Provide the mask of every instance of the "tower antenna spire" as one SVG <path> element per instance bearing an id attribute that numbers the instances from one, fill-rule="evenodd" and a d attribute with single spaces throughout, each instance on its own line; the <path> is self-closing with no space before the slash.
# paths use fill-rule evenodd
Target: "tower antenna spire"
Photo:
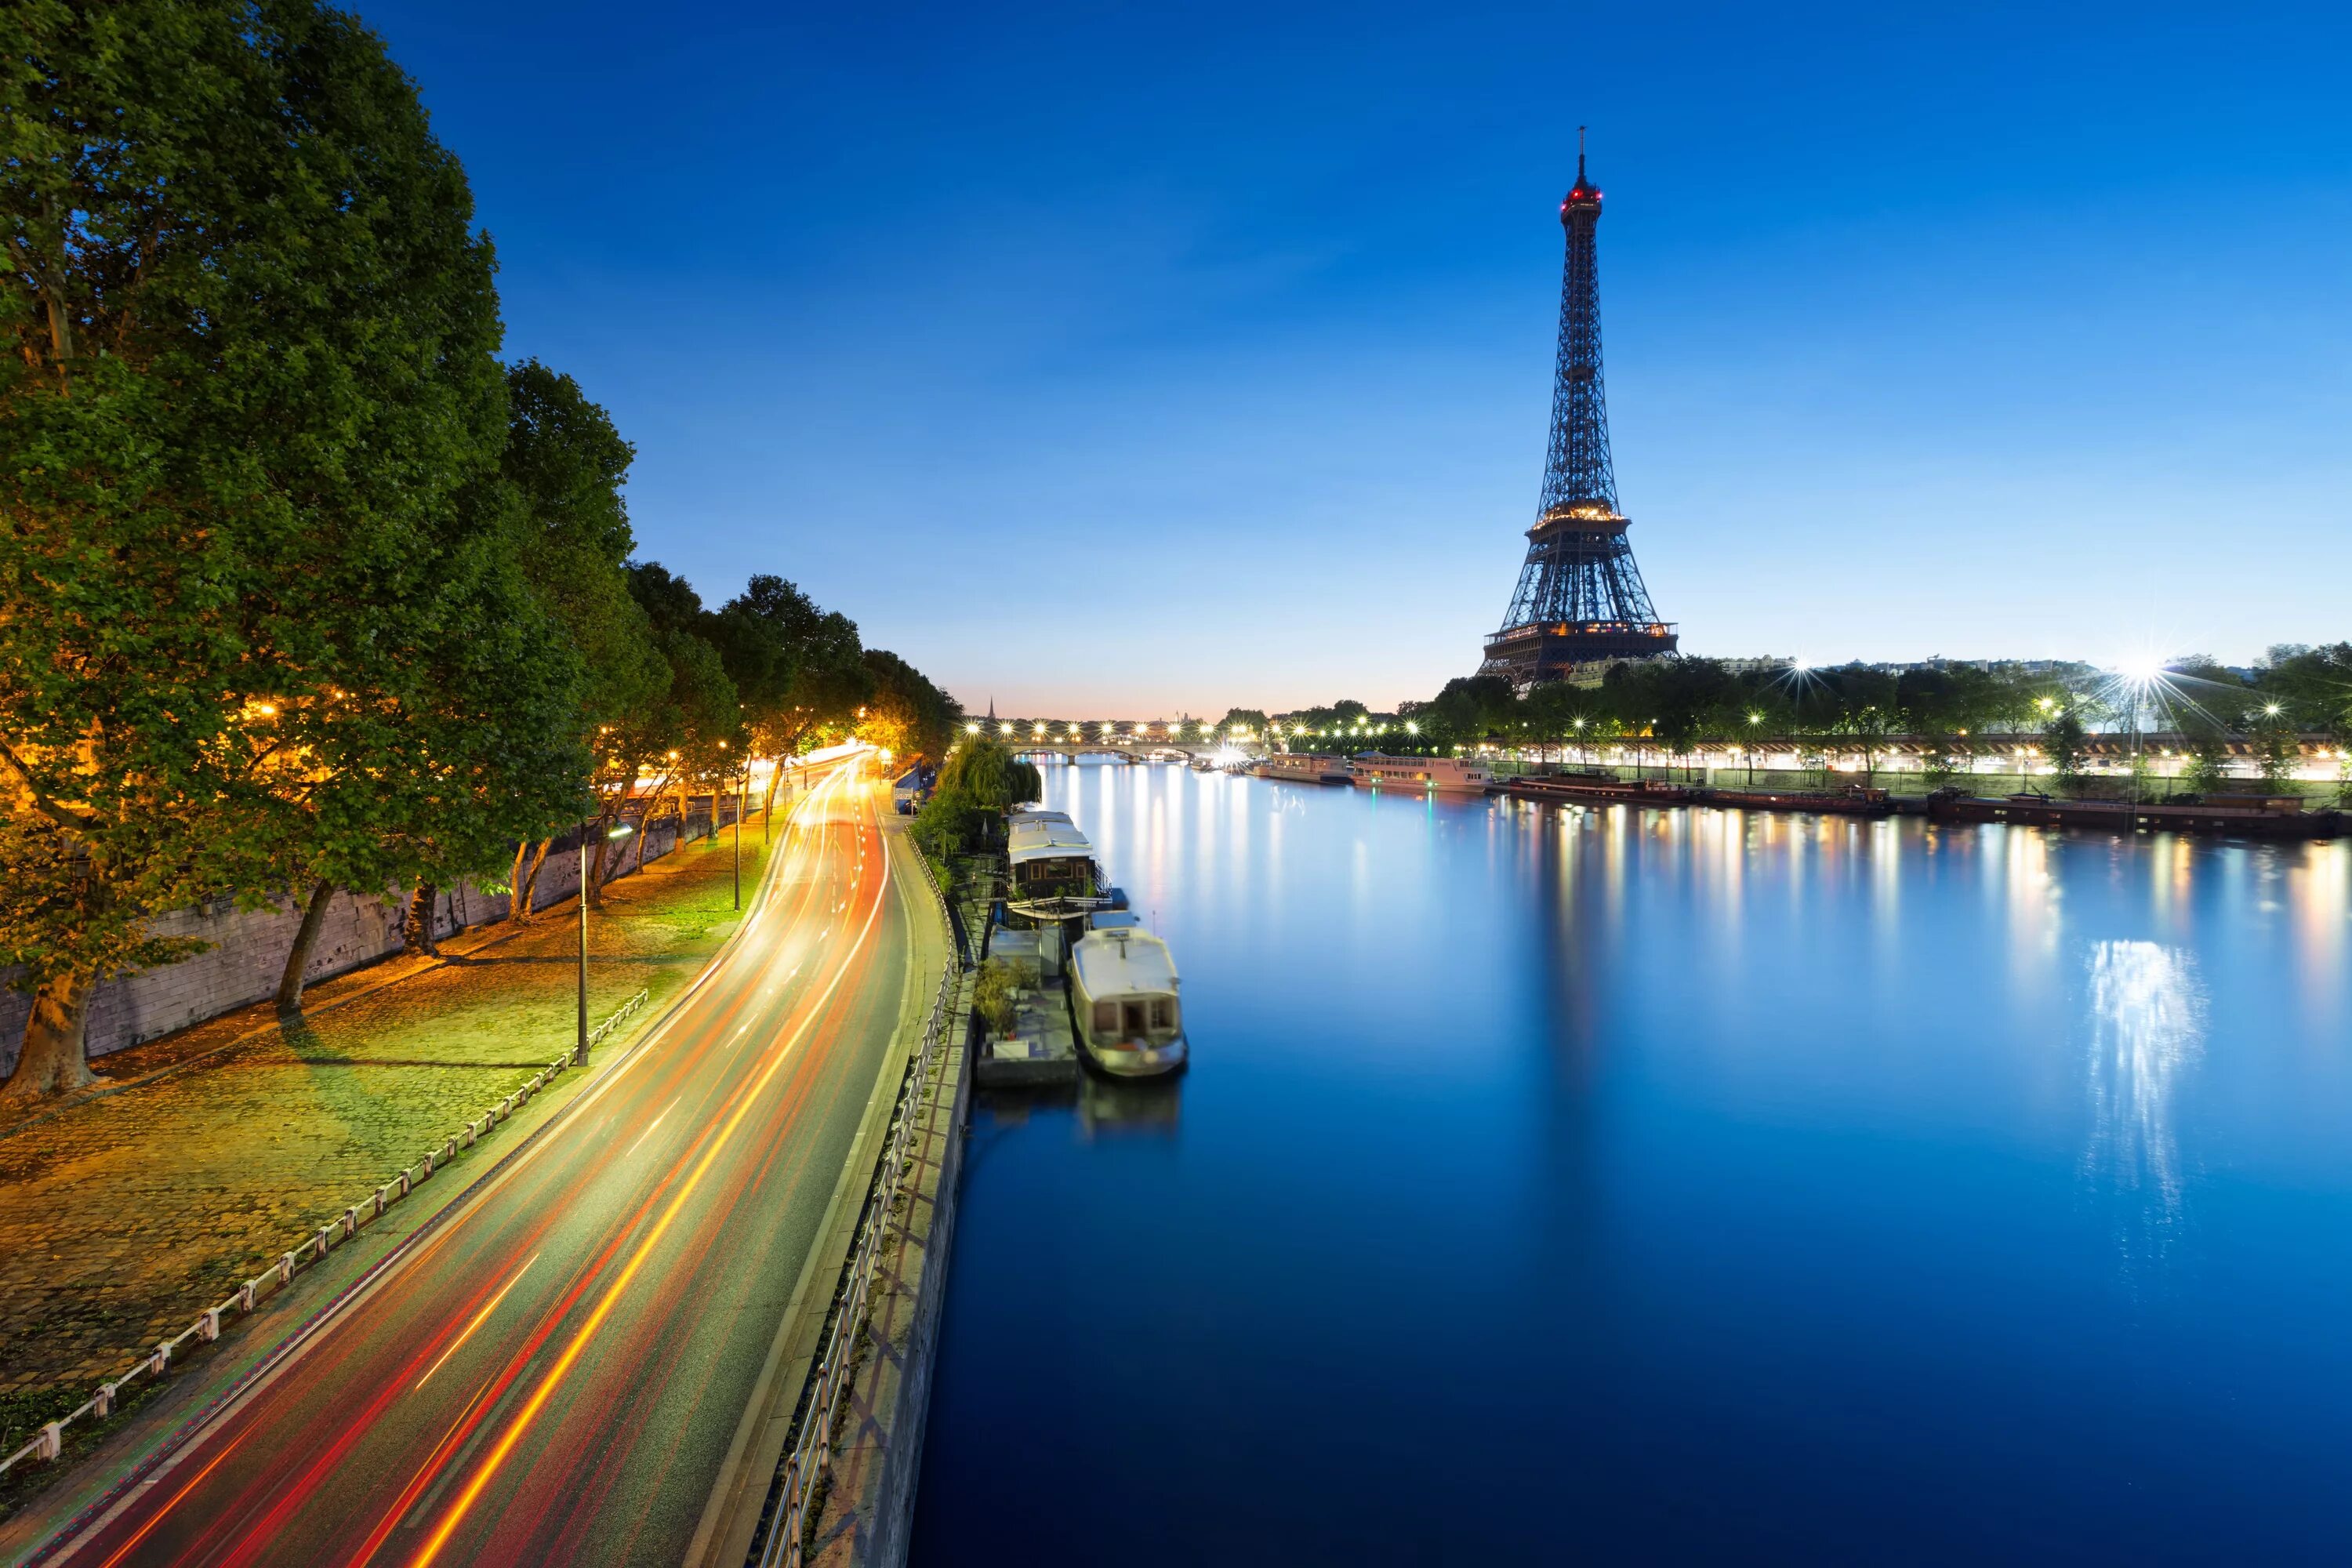
<path id="1" fill-rule="evenodd" d="M 1580 185 L 1585 180 L 1586 148 L 1586 127 L 1580 124 L 1578 128 L 1579 139 L 1579 159 L 1578 182 Z"/>

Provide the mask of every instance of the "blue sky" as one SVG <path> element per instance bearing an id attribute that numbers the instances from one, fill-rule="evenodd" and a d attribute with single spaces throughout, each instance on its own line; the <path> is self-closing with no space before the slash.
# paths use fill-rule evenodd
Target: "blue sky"
<path id="1" fill-rule="evenodd" d="M 1608 206 L 1599 232 L 1610 400 L 1620 492 L 1651 592 L 1692 653 L 1842 658 L 2257 654 L 2267 642 L 2352 637 L 2352 12 L 2336 7 L 1287 7 L 646 5 L 383 0 L 361 7 L 415 78 L 499 247 L 509 347 L 574 374 L 639 447 L 630 497 L 641 547 L 721 601 L 755 571 L 782 572 L 978 707 L 1126 716 L 1424 696 L 1472 668 L 1508 600 L 1540 485 L 1562 243 L 1555 215 L 1583 121 Z"/>

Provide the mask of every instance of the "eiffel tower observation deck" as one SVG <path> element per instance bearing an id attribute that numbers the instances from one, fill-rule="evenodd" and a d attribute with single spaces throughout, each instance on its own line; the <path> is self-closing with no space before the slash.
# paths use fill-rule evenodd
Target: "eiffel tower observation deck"
<path id="1" fill-rule="evenodd" d="M 1602 363 L 1595 236 L 1603 196 L 1587 179 L 1580 126 L 1578 178 L 1559 206 L 1566 249 L 1549 449 L 1538 518 L 1528 534 L 1530 548 L 1503 625 L 1486 642 L 1481 674 L 1503 675 L 1520 687 L 1566 677 L 1580 664 L 1672 654 L 1678 645 L 1675 627 L 1658 618 L 1629 545 L 1629 521 L 1619 510 L 1608 432 Z"/>

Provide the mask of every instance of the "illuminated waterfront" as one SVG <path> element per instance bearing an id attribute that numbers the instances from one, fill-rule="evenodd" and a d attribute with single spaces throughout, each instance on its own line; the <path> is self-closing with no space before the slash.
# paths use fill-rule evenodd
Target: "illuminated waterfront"
<path id="1" fill-rule="evenodd" d="M 2306 1560 L 2330 1553 L 2348 1522 L 2336 1461 L 2352 1437 L 2352 846 L 2242 845 L 1922 824 L 1388 798 L 1147 767 L 1048 767 L 1048 805 L 1072 812 L 1181 963 L 1196 1066 L 1171 1089 L 1088 1089 L 1076 1104 L 977 1114 L 919 1509 L 917 1561 L 1545 1560 L 1573 1549 L 1608 1558 Z"/>

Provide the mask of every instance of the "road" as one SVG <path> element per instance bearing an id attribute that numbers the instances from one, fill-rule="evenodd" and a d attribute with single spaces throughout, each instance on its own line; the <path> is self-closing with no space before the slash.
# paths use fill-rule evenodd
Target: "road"
<path id="1" fill-rule="evenodd" d="M 869 784 L 839 766 L 805 795 L 736 941 L 655 1036 L 587 1089 L 560 1123 L 362 1294 L 53 1560 L 110 1568 L 124 1564 L 676 1563 L 683 1558 L 854 1139 L 908 992 L 914 899 L 928 893 L 893 879 Z"/>

